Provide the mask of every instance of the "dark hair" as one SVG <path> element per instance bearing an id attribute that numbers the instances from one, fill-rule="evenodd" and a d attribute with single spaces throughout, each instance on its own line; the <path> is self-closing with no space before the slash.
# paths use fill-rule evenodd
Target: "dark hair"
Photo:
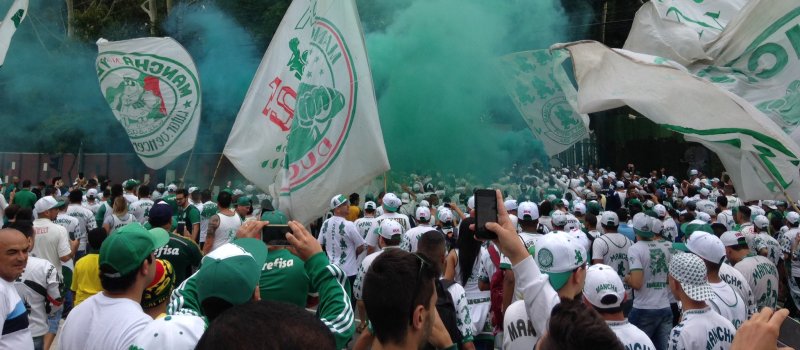
<path id="1" fill-rule="evenodd" d="M 598 219 L 597 218 L 594 214 L 590 213 L 587 213 L 584 219 L 587 224 L 591 226 L 596 227 Z"/>
<path id="2" fill-rule="evenodd" d="M 34 236 L 33 226 L 32 221 L 28 220 L 17 220 L 14 222 L 9 224 L 8 228 L 14 229 L 22 232 L 25 236 L 27 238 Z"/>
<path id="3" fill-rule="evenodd" d="M 446 241 L 443 232 L 436 230 L 431 230 L 426 232 L 420 236 L 417 245 L 417 252 L 428 258 L 434 265 L 437 270 L 437 276 L 442 269 L 441 260 L 446 251 Z"/>
<path id="4" fill-rule="evenodd" d="M 739 244 L 728 246 L 726 247 L 731 248 L 734 250 L 740 251 L 741 250 L 749 250 L 749 248 L 747 244 L 745 243 L 741 243 L 743 244 Z"/>
<path id="5" fill-rule="evenodd" d="M 107 233 L 103 227 L 99 227 L 89 231 L 87 234 L 88 242 L 90 248 L 98 252 L 103 242 L 107 238 Z"/>
<path id="6" fill-rule="evenodd" d="M 625 208 L 620 208 L 616 210 L 617 217 L 618 215 L 619 222 L 627 222 L 629 213 L 627 209 Z"/>
<path id="7" fill-rule="evenodd" d="M 31 181 L 28 179 L 24 180 L 23 180 L 22 184 L 22 188 L 29 188 L 31 185 Z"/>
<path id="8" fill-rule="evenodd" d="M 718 205 L 723 206 L 727 206 L 728 204 L 728 200 L 726 196 L 722 195 L 721 195 L 717 197 L 716 201 Z"/>
<path id="9" fill-rule="evenodd" d="M 375 259 L 366 274 L 363 287 L 363 299 L 367 314 L 372 323 L 375 336 L 382 344 L 393 343 L 403 343 L 405 339 L 407 330 L 412 321 L 413 311 L 419 304 L 426 308 L 430 307 L 430 300 L 434 292 L 434 279 L 438 277 L 427 258 L 420 255 L 412 254 L 400 249 L 386 250 Z"/>
<path id="10" fill-rule="evenodd" d="M 349 195 L 349 200 L 351 204 L 352 205 L 358 205 L 359 203 L 360 197 L 358 193 L 353 193 Z"/>
<path id="11" fill-rule="evenodd" d="M 69 203 L 82 203 L 83 193 L 81 190 L 75 189 L 77 190 L 70 191 L 68 197 Z"/>
<path id="12" fill-rule="evenodd" d="M 552 210 L 552 205 L 549 201 L 545 200 L 539 204 L 539 211 L 540 215 L 545 216 L 549 216 L 553 209 Z"/>
<path id="13" fill-rule="evenodd" d="M 225 300 L 218 297 L 210 297 L 205 299 L 201 303 L 201 309 L 204 315 L 208 318 L 209 322 L 213 322 L 217 317 L 235 305 Z"/>
<path id="14" fill-rule="evenodd" d="M 461 276 L 461 281 L 457 281 L 464 287 L 471 276 L 473 268 L 476 261 L 479 257 L 481 246 L 481 242 L 480 242 L 474 238 L 474 231 L 469 229 L 469 225 L 474 223 L 474 219 L 471 217 L 462 221 L 459 227 L 459 235 L 456 242 L 456 246 L 458 250 L 458 264 L 460 268 Z"/>
<path id="15" fill-rule="evenodd" d="M 123 186 L 120 184 L 114 184 L 113 186 L 112 184 L 110 191 L 111 195 L 110 196 L 111 198 L 115 198 L 119 196 L 122 196 L 124 192 L 123 190 Z"/>
<path id="16" fill-rule="evenodd" d="M 205 189 L 200 192 L 201 199 L 203 202 L 207 202 L 211 200 L 212 196 L 211 191 L 207 189 Z"/>
<path id="17" fill-rule="evenodd" d="M 189 197 L 188 190 L 184 188 L 180 188 L 176 190 L 175 195 L 181 194 L 185 196 L 184 197 Z"/>
<path id="18" fill-rule="evenodd" d="M 17 214 L 21 208 L 18 204 L 11 204 L 5 209 L 4 214 L 5 212 L 5 217 L 10 220 L 15 218 Z"/>
<path id="19" fill-rule="evenodd" d="M 230 208 L 230 207 L 232 200 L 232 194 L 227 191 L 223 191 L 219 193 L 217 197 L 217 201 L 219 208 Z"/>
<path id="20" fill-rule="evenodd" d="M 104 264 L 99 266 L 100 272 L 100 279 L 103 290 L 111 292 L 125 292 L 134 284 L 141 266 L 126 274 L 124 274 L 119 277 L 109 277 L 105 274 L 113 274 L 118 273 L 113 267 Z M 141 262 L 147 261 L 153 263 L 152 254 Z"/>
<path id="21" fill-rule="evenodd" d="M 742 214 L 743 215 L 749 220 L 749 219 L 751 216 L 751 209 L 747 206 L 739 206 L 737 210 L 737 212 Z"/>
<path id="22" fill-rule="evenodd" d="M 140 185 L 138 189 L 138 197 L 145 197 L 150 195 L 151 191 L 148 185 Z"/>
<path id="23" fill-rule="evenodd" d="M 213 349 L 247 350 L 252 349 L 276 350 L 301 349 L 332 350 L 336 348 L 335 340 L 330 330 L 317 318 L 312 314 L 301 308 L 290 304 L 264 300 L 262 301 L 238 305 L 219 315 L 203 334 L 195 348 L 200 350 Z"/>
<path id="24" fill-rule="evenodd" d="M 32 221 L 33 219 L 33 213 L 31 208 L 20 208 L 17 212 L 15 216 L 16 221 L 17 220 L 28 220 Z"/>
<path id="25" fill-rule="evenodd" d="M 596 311 L 585 306 L 580 300 L 563 300 L 552 309 L 548 327 L 548 334 L 540 344 L 539 349 L 544 350 L 556 349 L 563 350 L 579 350 L 588 349 L 623 350 L 624 346 L 616 335 Z"/>

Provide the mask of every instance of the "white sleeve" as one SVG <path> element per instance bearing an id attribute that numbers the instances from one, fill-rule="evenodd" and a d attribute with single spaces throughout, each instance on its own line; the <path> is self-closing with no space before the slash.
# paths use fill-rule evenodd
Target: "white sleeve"
<path id="1" fill-rule="evenodd" d="M 353 244 L 357 247 L 363 246 L 365 244 L 365 240 L 364 239 L 359 232 L 356 227 L 352 222 L 347 222 L 346 227 L 346 231 L 349 238 Z"/>
<path id="2" fill-rule="evenodd" d="M 557 293 L 549 283 L 548 276 L 542 273 L 534 261 L 532 256 L 528 256 L 523 261 L 512 267 L 514 273 L 516 284 L 516 292 L 522 294 L 528 316 L 532 323 L 535 331 L 539 334 L 544 334 L 547 328 L 550 313 L 553 307 L 559 303 L 560 299 Z"/>
<path id="3" fill-rule="evenodd" d="M 3 195 L 0 194 L 0 209 L 5 210 L 8 206 L 9 205 L 6 199 Z"/>
<path id="4" fill-rule="evenodd" d="M 474 336 L 472 326 L 472 321 L 469 309 L 469 306 L 466 300 L 465 292 L 463 288 L 460 284 L 454 283 L 448 290 L 451 294 L 457 315 L 458 321 L 458 326 L 463 336 L 464 342 L 471 341 Z"/>
<path id="5" fill-rule="evenodd" d="M 608 250 L 608 246 L 606 242 L 602 239 L 597 238 L 599 239 L 595 239 L 592 245 L 592 259 L 604 259 L 605 254 L 607 254 Z"/>
<path id="6" fill-rule="evenodd" d="M 71 252 L 71 248 L 68 234 L 65 228 L 63 231 L 59 230 L 60 231 L 60 235 L 58 245 L 58 253 L 59 257 L 61 257 L 68 256 Z"/>

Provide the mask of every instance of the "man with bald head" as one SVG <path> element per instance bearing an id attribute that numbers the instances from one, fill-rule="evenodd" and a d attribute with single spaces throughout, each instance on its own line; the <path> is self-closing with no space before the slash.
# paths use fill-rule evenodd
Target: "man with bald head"
<path id="1" fill-rule="evenodd" d="M 28 260 L 29 241 L 23 233 L 14 229 L 1 229 L 0 234 L 0 327 L 2 331 L 0 337 L 0 349 L 33 349 L 33 340 L 28 327 L 28 312 L 14 285 L 14 281 L 22 275 Z"/>

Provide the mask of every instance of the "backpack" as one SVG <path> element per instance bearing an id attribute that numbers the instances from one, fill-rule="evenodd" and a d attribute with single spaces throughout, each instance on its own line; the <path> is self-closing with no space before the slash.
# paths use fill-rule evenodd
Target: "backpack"
<path id="1" fill-rule="evenodd" d="M 503 318 L 504 320 L 503 301 L 503 291 L 504 271 L 500 267 L 500 256 L 494 245 L 490 244 L 488 250 L 492 262 L 496 269 L 490 280 L 490 310 L 492 317 L 492 324 L 502 332 Z"/>
<path id="2" fill-rule="evenodd" d="M 456 344 L 459 349 L 463 348 L 461 344 L 463 336 L 458 327 L 458 319 L 455 304 L 450 293 L 446 290 L 455 283 L 454 281 L 444 280 L 439 280 L 436 284 L 437 293 L 436 308 L 438 313 L 454 344 Z M 429 343 L 423 349 L 437 349 Z"/>

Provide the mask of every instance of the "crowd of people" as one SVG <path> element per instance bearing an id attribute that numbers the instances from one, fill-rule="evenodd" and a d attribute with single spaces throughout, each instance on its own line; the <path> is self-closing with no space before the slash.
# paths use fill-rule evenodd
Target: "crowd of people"
<path id="1" fill-rule="evenodd" d="M 248 186 L 223 188 L 217 192 L 176 183 L 151 185 L 132 179 L 117 183 L 80 178 L 68 187 L 58 178 L 32 189 L 29 179 L 5 184 L 0 197 L 4 227 L 0 232 L 0 273 L 1 349 L 256 349 L 420 349 L 776 349 L 780 327 L 787 316 L 800 317 L 800 215 L 794 202 L 770 200 L 742 201 L 728 177 L 710 178 L 696 169 L 681 177 L 663 170 L 642 174 L 630 165 L 618 173 L 599 168 L 519 169 L 486 187 L 496 188 L 497 218 L 485 226 L 496 239 L 476 239 L 474 187 L 465 179 L 411 175 L 381 193 L 340 194 L 329 199 L 329 210 L 308 226 L 288 219 L 268 195 Z M 285 243 L 267 245 L 261 231 L 271 225 L 288 225 Z"/>

